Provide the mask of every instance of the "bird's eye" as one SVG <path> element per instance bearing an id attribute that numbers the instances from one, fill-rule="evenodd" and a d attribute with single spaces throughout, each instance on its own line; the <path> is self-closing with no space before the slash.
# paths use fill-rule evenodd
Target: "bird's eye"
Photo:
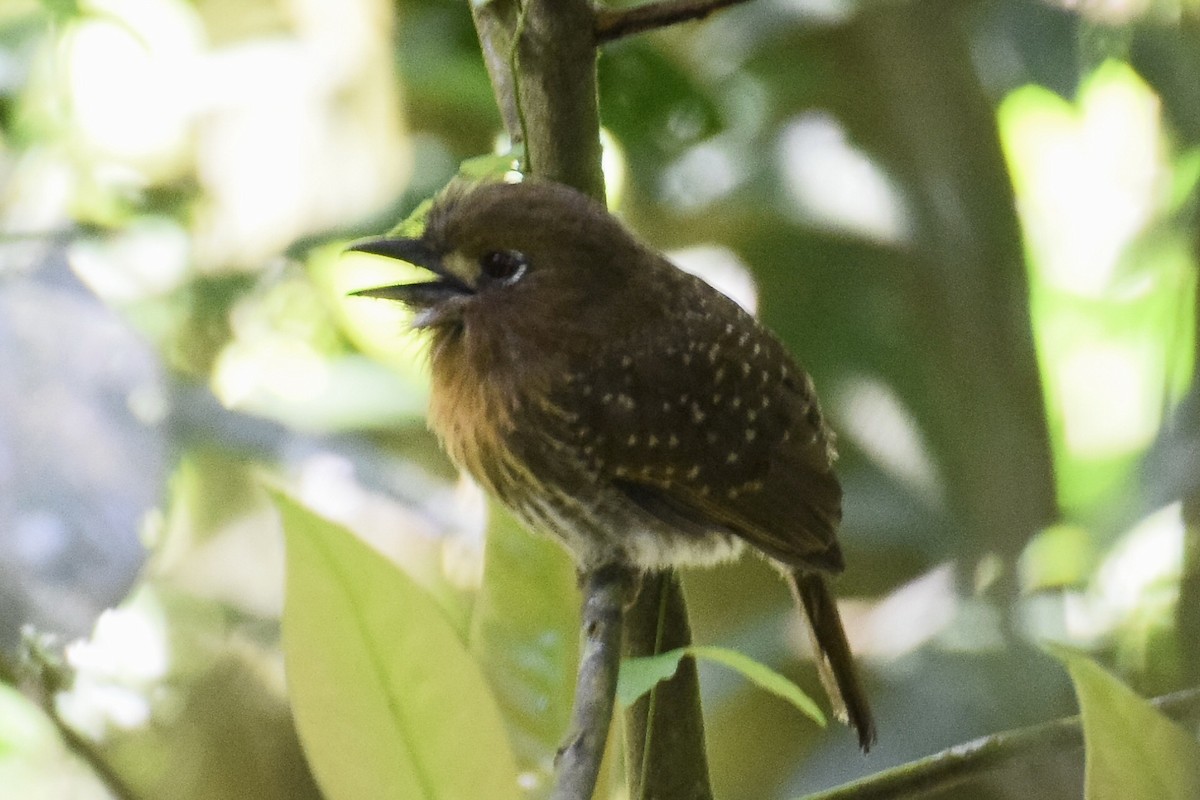
<path id="1" fill-rule="evenodd" d="M 511 284 L 520 279 L 527 269 L 528 265 L 528 259 L 523 253 L 513 250 L 504 250 L 500 251 L 489 251 L 480 257 L 480 266 L 484 275 L 493 280 L 506 284 Z"/>

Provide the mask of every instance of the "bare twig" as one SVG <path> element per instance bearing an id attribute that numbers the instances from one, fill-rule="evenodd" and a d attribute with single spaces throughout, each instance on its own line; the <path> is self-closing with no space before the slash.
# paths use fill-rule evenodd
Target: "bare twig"
<path id="1" fill-rule="evenodd" d="M 935 791 L 943 791 L 980 776 L 988 771 L 1021 759 L 1059 753 L 1082 746 L 1083 739 L 1080 717 L 1072 716 L 1029 727 L 988 736 L 945 750 L 923 759 L 823 792 L 807 796 L 804 800 L 899 800 L 926 796 Z M 1200 688 L 1193 688 L 1150 700 L 1160 711 L 1175 719 L 1200 717 Z"/>
<path id="2" fill-rule="evenodd" d="M 513 146 L 524 142 L 524 134 L 518 102 L 518 94 L 513 67 L 515 44 L 514 30 L 522 9 L 517 0 L 492 0 L 488 2 L 471 3 L 472 16 L 481 45 L 482 53 L 505 129 Z"/>
<path id="3" fill-rule="evenodd" d="M 582 621 L 585 639 L 581 656 L 569 736 L 559 753 L 551 800 L 591 800 L 603 757 L 613 710 L 615 692 L 621 657 L 622 618 L 627 590 L 632 585 L 633 577 L 625 567 L 611 566 L 584 575 Z"/>
<path id="4" fill-rule="evenodd" d="M 720 9 L 747 1 L 745 0 L 662 0 L 630 8 L 618 9 L 598 9 L 596 13 L 595 38 L 597 43 L 601 44 L 627 36 L 683 22 L 702 19 Z"/>

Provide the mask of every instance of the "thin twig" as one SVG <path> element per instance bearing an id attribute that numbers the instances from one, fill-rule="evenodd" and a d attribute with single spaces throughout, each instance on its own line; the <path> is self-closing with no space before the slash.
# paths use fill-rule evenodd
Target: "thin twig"
<path id="1" fill-rule="evenodd" d="M 984 737 L 948 749 L 935 754 L 827 791 L 806 796 L 804 800 L 899 800 L 926 796 L 935 791 L 943 791 L 1022 758 L 1062 752 L 1082 745 L 1083 735 L 1079 716 L 1072 716 L 1029 727 Z M 1200 717 L 1200 688 L 1193 688 L 1150 700 L 1158 709 L 1174 719 Z"/>
<path id="2" fill-rule="evenodd" d="M 499 111 L 511 143 L 515 146 L 523 143 L 525 138 L 524 125 L 517 102 L 517 89 L 514 83 L 513 61 L 512 54 L 517 42 L 513 32 L 518 16 L 522 14 L 524 8 L 518 0 L 493 0 L 486 3 L 470 3 L 472 15 L 480 43 L 484 62 L 490 78 Z"/>
<path id="3" fill-rule="evenodd" d="M 534 169 L 526 142 L 528 138 L 526 121 L 522 102 L 519 64 L 520 42 L 525 30 L 529 2 L 522 3 L 518 2 L 518 12 L 516 22 L 511 34 L 512 38 L 508 61 L 511 79 L 512 95 L 515 106 L 519 128 L 519 138 L 512 139 L 514 145 L 521 144 L 524 152 L 521 166 L 522 172 L 533 173 Z"/>
<path id="4" fill-rule="evenodd" d="M 559 753 L 556 766 L 556 779 L 550 800 L 588 800 L 592 797 L 604 752 L 613 711 L 615 691 L 621 658 L 622 620 L 627 588 L 632 585 L 633 577 L 625 567 L 609 566 L 584 575 L 582 622 L 585 639 L 581 655 L 569 736 Z"/>
<path id="5" fill-rule="evenodd" d="M 630 8 L 620 9 L 598 9 L 596 13 L 595 37 L 598 45 L 627 36 L 683 22 L 702 19 L 720 9 L 747 1 L 743 0 L 661 0 Z"/>

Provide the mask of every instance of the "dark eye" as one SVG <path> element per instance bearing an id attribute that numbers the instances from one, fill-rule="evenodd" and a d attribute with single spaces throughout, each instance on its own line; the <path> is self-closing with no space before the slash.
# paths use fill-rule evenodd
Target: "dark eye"
<path id="1" fill-rule="evenodd" d="M 480 259 L 480 266 L 484 275 L 493 280 L 508 284 L 516 282 L 525 272 L 528 266 L 528 259 L 522 252 L 511 250 L 486 252 Z"/>

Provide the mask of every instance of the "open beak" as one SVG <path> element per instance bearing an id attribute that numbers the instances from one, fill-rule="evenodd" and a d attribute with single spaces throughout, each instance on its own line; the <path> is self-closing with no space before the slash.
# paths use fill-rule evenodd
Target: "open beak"
<path id="1" fill-rule="evenodd" d="M 473 289 L 445 268 L 441 256 L 420 239 L 396 238 L 377 238 L 360 241 L 350 245 L 347 250 L 383 256 L 400 260 L 428 270 L 436 276 L 435 280 L 371 288 L 350 292 L 351 296 L 373 297 L 398 301 L 417 309 L 429 308 L 455 295 L 473 294 Z"/>

